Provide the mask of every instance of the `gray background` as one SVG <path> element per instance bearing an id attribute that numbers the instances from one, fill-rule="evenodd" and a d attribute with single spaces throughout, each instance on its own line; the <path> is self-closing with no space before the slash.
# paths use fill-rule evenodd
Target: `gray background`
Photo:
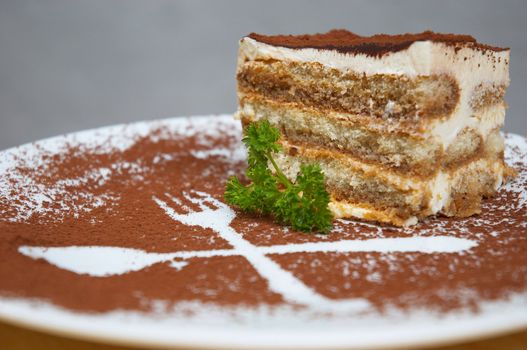
<path id="1" fill-rule="evenodd" d="M 473 34 L 479 41 L 512 48 L 511 69 L 512 82 L 507 97 L 510 107 L 505 128 L 524 135 L 527 130 L 527 122 L 524 114 L 527 109 L 527 37 L 525 21 L 527 1 L 268 1 L 156 1 L 75 0 L 53 1 L 49 0 L 13 1 L 0 0 L 0 149 L 41 138 L 72 131 L 123 122 L 172 116 L 233 112 L 236 106 L 234 73 L 238 38 L 252 31 L 271 34 L 324 32 L 332 28 L 347 28 L 360 34 L 413 32 L 431 29 L 437 31 Z"/>

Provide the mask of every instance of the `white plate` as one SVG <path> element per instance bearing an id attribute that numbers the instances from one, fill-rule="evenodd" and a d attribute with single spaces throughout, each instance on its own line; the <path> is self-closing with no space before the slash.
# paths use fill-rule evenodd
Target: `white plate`
<path id="1" fill-rule="evenodd" d="M 56 334 L 111 343 L 137 346 L 166 347 L 244 349 L 252 348 L 327 349 L 389 348 L 440 345 L 490 336 L 527 328 L 527 293 L 516 293 L 503 300 L 481 302 L 477 313 L 467 310 L 448 313 L 438 313 L 422 308 L 405 313 L 393 308 L 382 314 L 365 312 L 361 308 L 361 300 L 351 301 L 349 311 L 334 309 L 329 317 L 326 309 L 308 308 L 300 309 L 288 306 L 273 308 L 263 306 L 257 309 L 238 308 L 223 308 L 213 304 L 183 303 L 177 305 L 171 313 L 160 312 L 144 313 L 117 310 L 109 313 L 99 314 L 74 312 L 54 305 L 43 300 L 33 300 L 9 297 L 0 297 L 0 319 L 19 325 Z M 237 123 L 230 121 L 232 116 L 219 116 L 213 120 L 208 117 L 196 117 L 191 120 L 180 118 L 97 129 L 40 141 L 39 145 L 48 150 L 58 149 L 66 141 L 86 145 L 99 144 L 102 137 L 115 136 L 111 148 L 124 149 L 132 145 L 136 136 L 145 136 L 154 126 L 165 125 L 178 130 L 184 130 L 189 123 L 197 127 L 209 127 L 219 120 L 237 129 Z M 59 251 L 53 256 L 49 252 L 20 250 L 23 254 L 43 257 L 57 266 L 79 273 L 90 271 L 93 275 L 108 273 L 108 261 L 96 260 L 95 266 L 83 257 L 82 251 Z M 115 258 L 117 262 L 113 269 L 119 270 L 119 259 L 123 258 L 125 263 L 134 262 L 139 268 L 151 264 L 150 259 L 164 259 L 160 257 L 147 256 L 137 251 L 116 251 Z M 28 156 L 28 150 L 33 150 L 35 145 L 26 145 L 0 153 L 0 174 L 9 170 L 15 155 Z M 507 138 L 508 147 L 517 146 L 524 155 L 527 151 L 527 142 L 523 137 L 513 135 Z M 460 240 L 446 242 L 445 246 L 469 249 L 462 244 L 470 244 Z M 184 310 L 192 310 L 194 314 L 190 318 Z M 349 243 L 352 249 L 365 249 Z M 371 241 L 373 249 L 382 249 Z M 440 242 L 432 242 L 437 246 Z"/>

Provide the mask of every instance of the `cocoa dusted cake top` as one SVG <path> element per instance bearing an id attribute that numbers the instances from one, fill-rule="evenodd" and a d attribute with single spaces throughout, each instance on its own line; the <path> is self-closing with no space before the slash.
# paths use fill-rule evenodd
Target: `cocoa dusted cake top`
<path id="1" fill-rule="evenodd" d="M 427 41 L 440 42 L 454 45 L 463 44 L 468 44 L 472 46 L 483 50 L 500 51 L 508 50 L 508 48 L 495 47 L 483 44 L 477 42 L 475 38 L 469 35 L 449 34 L 436 33 L 431 31 L 426 31 L 421 33 L 409 34 L 411 33 L 397 35 L 381 34 L 370 36 L 361 36 L 345 29 L 336 29 L 325 33 L 297 35 L 265 35 L 254 33 L 249 34 L 248 37 L 262 43 L 277 46 L 297 49 L 308 48 L 334 50 L 344 53 L 358 53 L 373 56 L 381 56 L 391 52 L 397 52 L 405 49 L 415 42 L 422 41 Z"/>

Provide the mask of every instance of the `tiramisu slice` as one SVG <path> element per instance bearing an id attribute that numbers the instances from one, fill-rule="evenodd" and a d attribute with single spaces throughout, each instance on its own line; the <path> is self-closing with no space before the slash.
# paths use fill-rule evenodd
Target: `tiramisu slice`
<path id="1" fill-rule="evenodd" d="M 503 139 L 499 131 L 504 122 L 505 110 L 504 94 L 509 83 L 509 49 L 481 45 L 471 36 L 425 32 L 420 34 L 360 36 L 345 30 L 334 30 L 324 34 L 289 36 L 266 36 L 253 33 L 241 40 L 237 68 L 239 107 L 237 114 L 245 126 L 254 121 L 265 119 L 281 130 L 283 151 L 276 155 L 276 162 L 288 177 L 294 180 L 302 163 L 318 163 L 325 174 L 326 187 L 331 196 L 330 208 L 335 217 L 352 217 L 400 225 L 414 224 L 420 218 L 440 213 L 449 216 L 467 216 L 479 213 L 481 198 L 493 195 L 497 189 L 512 172 L 503 161 Z"/>

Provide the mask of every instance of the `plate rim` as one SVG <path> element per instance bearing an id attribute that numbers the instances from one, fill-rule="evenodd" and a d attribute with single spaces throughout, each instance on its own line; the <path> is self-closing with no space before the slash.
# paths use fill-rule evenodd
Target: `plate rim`
<path id="1" fill-rule="evenodd" d="M 353 344 L 345 337 L 338 342 L 334 342 L 328 345 L 324 336 L 334 335 L 338 332 L 315 332 L 310 335 L 316 335 L 315 339 L 322 339 L 322 342 L 313 342 L 313 339 L 305 339 L 301 342 L 292 343 L 290 339 L 302 339 L 301 335 L 305 334 L 301 329 L 288 333 L 295 336 L 288 338 L 276 338 L 277 333 L 273 330 L 274 341 L 257 344 L 249 344 L 245 342 L 235 342 L 197 341 L 191 337 L 181 336 L 162 338 L 156 338 L 153 334 L 149 339 L 142 334 L 130 332 L 125 336 L 122 330 L 116 334 L 111 331 L 102 331 L 96 327 L 79 327 L 65 320 L 53 323 L 46 322 L 42 319 L 37 320 L 33 319 L 34 314 L 40 312 L 35 310 L 34 306 L 29 304 L 41 303 L 42 299 L 0 297 L 0 321 L 19 327 L 60 337 L 88 341 L 96 343 L 130 347 L 155 347 L 165 349 L 176 349 L 203 350 L 224 349 L 239 350 L 244 349 L 259 350 L 272 348 L 285 350 L 302 349 L 318 349 L 323 348 L 329 350 L 377 349 L 381 350 L 410 349 L 424 347 L 440 347 L 488 339 L 518 332 L 527 331 L 527 314 L 520 321 L 512 324 L 498 320 L 492 322 L 483 327 L 472 328 L 469 332 L 456 332 L 445 337 L 445 330 L 450 328 L 443 326 L 425 337 L 420 337 L 416 340 L 407 337 L 397 340 L 389 340 L 390 344 L 367 341 Z M 10 299 L 15 302 L 22 301 L 32 314 L 21 317 L 4 312 L 3 303 Z M 40 307 L 51 308 L 67 317 L 82 318 L 89 314 L 74 311 L 52 304 L 45 303 L 38 306 Z M 193 328 L 194 332 L 204 332 L 211 333 L 207 326 Z M 460 321 L 461 325 L 480 320 L 479 313 L 475 318 Z M 264 331 L 259 334 L 260 338 L 264 338 L 268 333 Z M 246 332 L 242 330 L 228 334 L 233 335 Z M 276 345 L 277 341 L 287 340 L 289 342 Z M 92 320 L 85 320 L 81 322 L 93 324 Z M 212 333 L 219 333 L 225 330 L 216 330 Z M 54 325 L 61 322 L 60 326 Z M 135 323 L 133 327 L 139 327 Z"/>

